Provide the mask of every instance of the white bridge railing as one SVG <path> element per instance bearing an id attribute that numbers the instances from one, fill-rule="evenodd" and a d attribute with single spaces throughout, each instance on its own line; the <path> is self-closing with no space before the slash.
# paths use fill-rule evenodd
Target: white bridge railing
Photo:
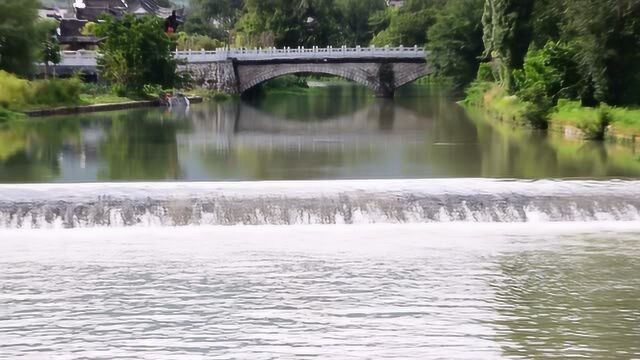
<path id="1" fill-rule="evenodd" d="M 174 51 L 174 55 L 177 59 L 184 60 L 188 63 L 197 63 L 223 61 L 232 58 L 245 61 L 258 60 L 297 59 L 315 59 L 362 58 L 424 58 L 428 55 L 424 48 L 415 47 L 359 47 L 351 48 L 345 46 L 341 47 L 331 47 L 321 48 L 317 47 L 307 48 L 302 47 L 294 48 L 259 48 L 249 49 L 243 48 L 219 49 L 212 51 L 199 50 Z M 97 51 L 62 51 L 60 66 L 83 67 L 89 67 L 96 66 Z"/>

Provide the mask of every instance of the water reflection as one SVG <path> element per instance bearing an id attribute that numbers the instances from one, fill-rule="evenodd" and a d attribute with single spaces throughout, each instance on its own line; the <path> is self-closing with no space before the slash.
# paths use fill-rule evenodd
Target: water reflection
<path id="1" fill-rule="evenodd" d="M 248 102 L 236 101 L 195 105 L 187 112 L 169 112 L 165 109 L 140 109 L 128 111 L 47 118 L 0 126 L 0 182 L 50 182 L 141 180 L 239 180 L 361 178 L 495 177 L 515 177 L 519 178 L 640 176 L 640 162 L 633 150 L 619 146 L 590 143 L 573 143 L 493 124 L 474 114 L 469 115 L 447 97 L 426 87 L 409 87 L 400 92 L 394 101 L 373 99 L 364 88 L 345 85 L 300 92 L 278 93 Z"/>

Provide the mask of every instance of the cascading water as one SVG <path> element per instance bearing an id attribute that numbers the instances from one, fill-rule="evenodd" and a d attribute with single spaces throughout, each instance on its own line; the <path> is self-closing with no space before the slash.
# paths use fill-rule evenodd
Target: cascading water
<path id="1" fill-rule="evenodd" d="M 170 183 L 7 185 L 0 186 L 0 228 L 61 228 L 114 226 L 251 225 L 338 224 L 456 222 L 546 222 L 569 221 L 629 221 L 640 220 L 640 181 L 531 181 L 468 179 L 437 180 L 398 180 L 204 183 Z"/>

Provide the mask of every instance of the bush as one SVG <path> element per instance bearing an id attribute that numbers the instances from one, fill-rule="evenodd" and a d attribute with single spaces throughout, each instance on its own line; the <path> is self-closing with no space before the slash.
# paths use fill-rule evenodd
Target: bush
<path id="1" fill-rule="evenodd" d="M 159 85 L 157 85 L 147 84 L 143 86 L 143 91 L 144 95 L 148 97 L 157 98 L 163 94 L 164 93 L 163 88 Z"/>
<path id="2" fill-rule="evenodd" d="M 111 86 L 103 83 L 83 83 L 82 93 L 87 95 L 94 96 L 113 94 L 114 92 Z"/>
<path id="3" fill-rule="evenodd" d="M 572 99 L 577 99 L 579 94 L 582 83 L 575 57 L 575 51 L 568 45 L 549 41 L 541 50 L 531 50 L 527 53 L 522 70 L 515 70 L 514 75 L 517 95 L 524 100 L 550 108 L 556 105 L 559 98 Z"/>
<path id="4" fill-rule="evenodd" d="M 224 42 L 203 35 L 189 35 L 183 32 L 178 34 L 176 44 L 178 50 L 197 50 L 195 51 L 203 50 L 207 51 L 216 50 L 217 48 L 221 48 L 225 46 Z"/>
<path id="5" fill-rule="evenodd" d="M 481 63 L 479 66 L 477 76 L 477 81 L 490 83 L 491 82 L 496 82 L 496 79 L 494 75 L 492 67 L 490 63 Z"/>
<path id="6" fill-rule="evenodd" d="M 29 82 L 4 71 L 0 70 L 0 107 L 3 107 L 7 109 L 16 109 L 24 106 L 27 102 L 29 95 Z"/>
<path id="7" fill-rule="evenodd" d="M 483 107 L 484 105 L 484 96 L 495 84 L 488 82 L 478 80 L 473 82 L 469 86 L 466 90 L 466 95 L 463 103 L 467 105 Z"/>
<path id="8" fill-rule="evenodd" d="M 41 80 L 30 82 L 19 78 L 3 71 L 0 71 L 0 106 L 10 110 L 19 110 L 27 107 L 75 104 L 80 103 L 80 95 L 83 89 L 83 84 L 78 78 L 67 79 Z"/>
<path id="9" fill-rule="evenodd" d="M 80 94 L 82 93 L 83 85 L 81 81 L 75 77 L 71 79 L 39 80 L 31 83 L 30 100 L 30 104 L 43 105 L 55 105 L 78 104 L 80 103 Z"/>
<path id="10" fill-rule="evenodd" d="M 278 89 L 301 88 L 308 88 L 306 80 L 302 77 L 294 75 L 285 75 L 287 76 L 282 76 L 268 81 L 263 84 L 264 89 Z"/>
<path id="11" fill-rule="evenodd" d="M 19 120 L 24 118 L 24 114 L 13 112 L 2 107 L 0 107 L 0 126 L 1 126 L 11 121 Z"/>

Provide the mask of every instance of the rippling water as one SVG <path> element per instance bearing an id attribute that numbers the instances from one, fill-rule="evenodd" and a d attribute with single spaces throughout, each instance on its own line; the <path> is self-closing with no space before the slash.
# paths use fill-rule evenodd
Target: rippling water
<path id="1" fill-rule="evenodd" d="M 640 359 L 640 227 L 639 223 L 596 224 L 527 224 L 306 226 L 98 229 L 0 232 L 0 358 L 85 359 L 139 358 L 144 359 L 285 359 L 289 358 L 374 359 L 545 359 L 549 358 Z"/>

